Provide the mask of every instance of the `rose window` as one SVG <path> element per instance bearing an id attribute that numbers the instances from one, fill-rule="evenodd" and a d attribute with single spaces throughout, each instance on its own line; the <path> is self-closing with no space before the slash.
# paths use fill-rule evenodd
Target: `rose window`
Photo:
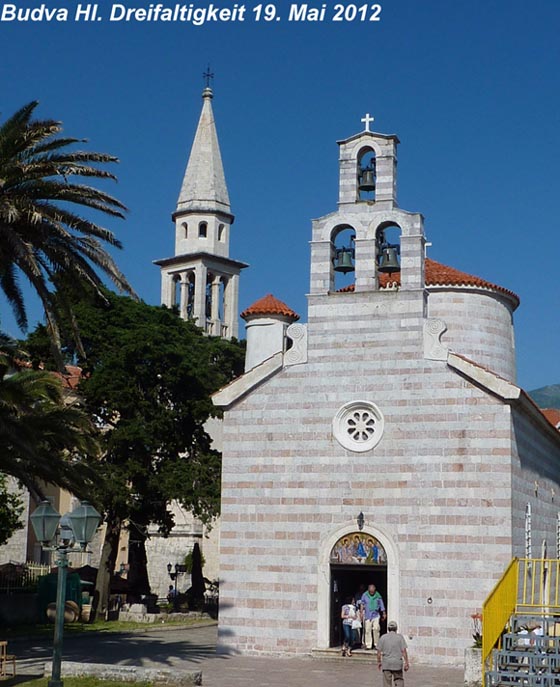
<path id="1" fill-rule="evenodd" d="M 346 449 L 356 452 L 363 452 L 371 449 L 380 441 L 384 426 L 384 419 L 379 409 L 372 403 L 364 401 L 355 401 L 346 404 L 339 409 L 333 420 L 333 433 L 338 442 Z"/>

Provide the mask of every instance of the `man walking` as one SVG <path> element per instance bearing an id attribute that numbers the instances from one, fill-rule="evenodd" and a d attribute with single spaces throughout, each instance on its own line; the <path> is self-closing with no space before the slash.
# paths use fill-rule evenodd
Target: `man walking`
<path id="1" fill-rule="evenodd" d="M 380 635 L 380 618 L 386 619 L 385 605 L 382 598 L 374 584 L 370 584 L 367 591 L 363 594 L 360 601 L 363 615 L 364 638 L 366 649 L 376 648 L 378 644 Z M 372 641 L 372 632 L 373 634 L 373 644 Z"/>
<path id="2" fill-rule="evenodd" d="M 394 621 L 389 621 L 387 628 L 389 632 L 380 638 L 377 648 L 377 655 L 378 669 L 383 671 L 384 687 L 404 687 L 403 669 L 408 672 L 409 666 L 406 641 L 403 636 L 397 632 L 397 623 Z"/>

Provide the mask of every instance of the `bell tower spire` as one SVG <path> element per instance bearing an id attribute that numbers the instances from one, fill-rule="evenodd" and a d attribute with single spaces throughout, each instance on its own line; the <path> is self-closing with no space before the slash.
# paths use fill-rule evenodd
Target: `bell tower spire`
<path id="1" fill-rule="evenodd" d="M 162 304 L 171 307 L 178 307 L 181 318 L 194 320 L 207 334 L 227 338 L 237 337 L 238 331 L 238 295 L 240 270 L 248 266 L 229 257 L 230 230 L 234 220 L 230 204 L 212 106 L 213 92 L 209 84 L 213 75 L 208 68 L 204 75 L 206 85 L 202 93 L 202 109 L 176 206 L 172 218 L 175 223 L 175 257 L 154 261 L 161 268 L 162 282 Z"/>

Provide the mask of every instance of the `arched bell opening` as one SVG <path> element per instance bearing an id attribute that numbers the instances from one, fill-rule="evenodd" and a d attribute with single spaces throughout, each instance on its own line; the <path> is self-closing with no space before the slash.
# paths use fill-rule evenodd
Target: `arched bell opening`
<path id="1" fill-rule="evenodd" d="M 361 150 L 357 159 L 357 194 L 358 200 L 367 201 L 375 201 L 376 195 L 376 176 L 377 172 L 376 165 L 376 156 L 375 151 L 368 147 Z"/>
<path id="2" fill-rule="evenodd" d="M 195 276 L 194 272 L 190 272 L 187 276 L 186 285 L 187 292 L 186 297 L 186 315 L 187 319 L 194 319 L 195 315 L 194 310 L 195 288 Z"/>
<path id="3" fill-rule="evenodd" d="M 213 300 L 213 295 L 212 284 L 215 276 L 208 271 L 207 276 L 205 291 L 205 307 L 206 331 L 209 331 L 212 318 L 213 309 L 214 305 Z"/>
<path id="4" fill-rule="evenodd" d="M 376 268 L 379 279 L 382 281 L 381 286 L 386 285 L 382 282 L 391 283 L 399 274 L 401 269 L 400 264 L 400 247 L 401 227 L 395 223 L 388 222 L 380 225 L 376 232 Z"/>
<path id="5" fill-rule="evenodd" d="M 181 276 L 178 274 L 174 274 L 172 280 L 172 307 L 179 309 L 181 300 Z"/>
<path id="6" fill-rule="evenodd" d="M 181 226 L 182 226 L 183 232 L 183 237 L 184 239 L 188 239 L 188 224 L 187 222 L 183 222 Z"/>
<path id="7" fill-rule="evenodd" d="M 336 291 L 340 290 L 348 286 L 354 282 L 355 260 L 355 231 L 350 225 L 342 225 L 334 229 L 331 235 L 331 290 Z"/>

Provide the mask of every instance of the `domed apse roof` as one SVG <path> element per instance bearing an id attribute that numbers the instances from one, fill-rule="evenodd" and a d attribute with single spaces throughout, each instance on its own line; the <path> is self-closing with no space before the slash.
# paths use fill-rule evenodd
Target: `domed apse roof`
<path id="1" fill-rule="evenodd" d="M 291 319 L 295 321 L 299 319 L 299 315 L 284 303 L 271 294 L 268 294 L 251 305 L 241 313 L 241 317 L 245 319 L 257 316 L 280 316 Z"/>
<path id="2" fill-rule="evenodd" d="M 451 286 L 458 287 L 462 286 L 471 287 L 476 287 L 495 291 L 504 295 L 513 301 L 516 308 L 519 304 L 519 297 L 512 291 L 483 279 L 442 264 L 430 258 L 426 258 L 425 263 L 425 282 L 426 286 Z M 395 283 L 400 284 L 400 273 L 387 274 L 385 273 L 379 273 L 379 283 L 382 288 L 386 287 L 389 283 Z M 340 290 L 342 292 L 350 292 L 354 291 L 354 283 Z"/>

